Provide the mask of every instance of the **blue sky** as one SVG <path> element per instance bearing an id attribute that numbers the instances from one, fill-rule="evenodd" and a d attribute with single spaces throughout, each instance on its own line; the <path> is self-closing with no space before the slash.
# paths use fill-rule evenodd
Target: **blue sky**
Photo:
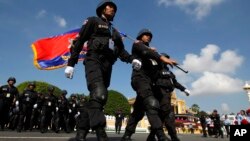
<path id="1" fill-rule="evenodd" d="M 190 72 L 185 74 L 174 68 L 178 81 L 185 85 L 191 92 L 191 96 L 185 97 L 183 93 L 177 90 L 176 91 L 179 98 L 186 100 L 187 105 L 198 104 L 202 110 L 209 111 L 217 109 L 222 113 L 233 112 L 237 112 L 241 109 L 245 109 L 249 108 L 248 98 L 245 92 L 242 88 L 245 82 L 250 80 L 250 63 L 249 59 L 250 45 L 250 8 L 249 10 L 250 1 L 246 0 L 142 0 L 121 0 L 115 0 L 118 10 L 113 24 L 120 30 L 135 38 L 140 29 L 145 28 L 149 28 L 153 33 L 153 38 L 151 46 L 156 47 L 159 52 L 166 52 L 184 68 Z M 15 0 L 0 0 L 0 45 L 1 49 L 0 56 L 0 85 L 6 84 L 7 77 L 14 76 L 17 80 L 17 84 L 29 80 L 45 81 L 64 89 L 71 93 L 77 92 L 88 95 L 83 67 L 81 61 L 75 68 L 74 78 L 71 80 L 64 78 L 64 68 L 48 71 L 36 69 L 33 64 L 33 53 L 30 46 L 32 42 L 41 38 L 59 34 L 80 27 L 85 19 L 90 16 L 95 16 L 95 9 L 100 0 L 42 0 L 27 0 L 23 1 Z M 135 97 L 135 93 L 130 86 L 131 66 L 118 60 L 114 66 L 110 88 L 119 91 L 129 98 Z M 132 40 L 126 39 L 124 42 L 128 51 L 131 51 Z"/>

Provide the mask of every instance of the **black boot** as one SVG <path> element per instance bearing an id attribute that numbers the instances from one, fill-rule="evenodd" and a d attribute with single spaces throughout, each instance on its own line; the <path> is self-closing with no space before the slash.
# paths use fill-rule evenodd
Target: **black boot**
<path id="1" fill-rule="evenodd" d="M 180 141 L 180 140 L 177 136 L 176 134 L 171 136 L 171 141 Z"/>
<path id="2" fill-rule="evenodd" d="M 106 133 L 104 128 L 97 128 L 96 130 L 96 134 L 98 141 L 108 141 L 108 137 Z"/>
<path id="3" fill-rule="evenodd" d="M 76 141 L 86 141 L 86 138 L 88 131 L 84 130 L 79 130 L 81 131 L 77 131 L 76 138 L 75 137 Z"/>
<path id="4" fill-rule="evenodd" d="M 175 138 L 171 138 L 171 141 L 179 141 L 181 140 L 177 137 Z"/>
<path id="5" fill-rule="evenodd" d="M 121 141 L 132 141 L 131 137 L 133 133 L 127 130 L 126 130 L 122 138 L 121 137 Z"/>
<path id="6" fill-rule="evenodd" d="M 155 132 L 151 131 L 147 138 L 147 141 L 156 141 L 155 134 Z"/>
<path id="7" fill-rule="evenodd" d="M 165 134 L 163 130 L 161 129 L 156 131 L 156 135 L 158 139 L 158 141 L 171 141 Z"/>

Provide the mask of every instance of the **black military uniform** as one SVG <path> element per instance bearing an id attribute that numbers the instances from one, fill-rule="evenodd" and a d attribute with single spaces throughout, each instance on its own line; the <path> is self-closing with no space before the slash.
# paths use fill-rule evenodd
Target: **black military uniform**
<path id="1" fill-rule="evenodd" d="M 33 106 L 31 118 L 30 123 L 30 130 L 33 130 L 33 127 L 38 128 L 40 128 L 40 124 L 38 123 L 41 123 L 41 115 L 43 100 L 43 94 L 40 92 L 38 92 L 37 95 L 37 100 Z"/>
<path id="2" fill-rule="evenodd" d="M 103 108 L 106 103 L 108 95 L 107 87 L 109 88 L 112 69 L 112 66 L 118 57 L 125 62 L 132 62 L 132 56 L 124 49 L 124 45 L 121 37 L 119 33 L 113 26 L 111 22 L 113 19 L 113 17 L 109 17 L 105 15 L 105 9 L 107 5 L 113 7 L 115 13 L 118 7 L 110 0 L 103 0 L 97 7 L 96 12 L 98 17 L 89 17 L 81 29 L 79 35 L 74 42 L 71 48 L 71 55 L 68 61 L 68 66 L 74 67 L 78 60 L 78 56 L 82 49 L 84 43 L 87 41 L 88 51 L 84 62 L 85 68 L 86 78 L 88 90 L 90 91 L 90 98 L 88 106 L 88 112 L 90 120 L 90 125 L 92 129 L 96 130 L 98 140 L 105 140 L 108 138 L 106 134 L 104 129 L 106 125 L 106 119 L 103 112 Z"/>
<path id="3" fill-rule="evenodd" d="M 79 112 L 79 116 L 78 114 L 76 118 L 76 123 L 77 133 L 76 140 L 82 141 L 86 141 L 86 137 L 88 132 L 89 132 L 90 128 L 90 121 L 88 113 L 88 108 L 87 104 L 88 104 L 86 100 L 85 96 L 80 96 L 79 104 L 78 107 L 77 111 Z"/>
<path id="4" fill-rule="evenodd" d="M 53 125 L 53 122 L 52 121 L 55 115 L 57 104 L 57 97 L 53 95 L 54 89 L 54 87 L 53 86 L 49 86 L 48 89 L 48 93 L 43 96 L 43 101 L 41 115 L 41 123 L 40 127 L 41 133 L 43 133 L 47 132 L 48 128 L 48 127 L 52 128 L 51 123 L 51 121 Z"/>
<path id="5" fill-rule="evenodd" d="M 7 81 L 8 85 L 4 85 L 0 87 L 0 113 L 1 117 L 0 120 L 1 130 L 4 130 L 5 125 L 8 124 L 9 120 L 9 114 L 11 107 L 15 105 L 15 101 L 17 96 L 18 96 L 18 89 L 13 85 L 16 83 L 16 79 L 13 77 L 9 77 L 9 79 Z"/>
<path id="6" fill-rule="evenodd" d="M 162 68 L 160 68 L 157 75 L 158 75 L 153 88 L 156 94 L 155 97 L 159 100 L 160 104 L 160 110 L 159 114 L 163 123 L 164 123 L 167 129 L 172 141 L 179 141 L 179 139 L 177 136 L 177 134 L 175 124 L 175 118 L 174 109 L 171 105 L 171 99 L 172 93 L 176 87 L 178 89 L 181 91 L 186 93 L 187 96 L 190 94 L 184 91 L 187 89 L 185 87 L 180 84 L 177 80 L 175 76 L 169 69 L 166 64 L 161 63 L 160 66 L 162 66 Z M 147 141 L 151 141 L 153 140 L 155 135 L 154 134 L 152 131 L 148 137 Z M 168 58 L 170 57 L 167 54 L 163 53 L 161 54 L 165 56 Z"/>
<path id="7" fill-rule="evenodd" d="M 9 120 L 9 129 L 14 130 L 17 128 L 19 121 L 19 105 L 17 106 L 18 105 L 13 105 L 15 106 L 11 107 L 10 111 Z"/>
<path id="8" fill-rule="evenodd" d="M 23 93 L 19 95 L 18 100 L 20 104 L 19 103 L 20 110 L 19 115 L 20 113 L 19 120 L 19 121 L 17 129 L 18 132 L 21 132 L 22 129 L 26 130 L 30 129 L 30 122 L 32 114 L 31 110 L 33 109 L 33 105 L 36 103 L 37 99 L 37 92 L 35 90 L 35 84 L 34 82 L 30 82 L 28 85 L 27 89 L 23 91 Z"/>
<path id="9" fill-rule="evenodd" d="M 222 139 L 223 137 L 224 139 L 223 131 L 222 133 L 221 126 L 220 116 L 217 111 L 218 110 L 214 110 L 211 116 L 210 117 L 214 124 L 214 130 L 215 136 L 217 139 L 220 135 Z"/>
<path id="10" fill-rule="evenodd" d="M 124 120 L 124 115 L 121 109 L 119 109 L 115 114 L 115 130 L 117 134 L 120 134 L 121 129 L 122 125 L 122 121 Z"/>
<path id="11" fill-rule="evenodd" d="M 69 126 L 69 132 L 73 131 L 76 125 L 76 117 L 78 113 L 78 106 L 79 106 L 78 102 L 76 98 L 76 95 L 74 94 L 73 93 L 70 97 L 69 102 L 69 106 L 68 104 L 69 110 L 69 116 L 66 124 L 70 125 Z"/>
<path id="12" fill-rule="evenodd" d="M 69 132 L 69 125 L 67 121 L 68 120 L 69 108 L 68 110 L 69 105 L 67 104 L 69 104 L 67 98 L 66 99 L 67 92 L 66 90 L 62 90 L 61 94 L 58 98 L 58 107 L 56 107 L 55 128 L 56 133 L 58 133 L 61 127 L 65 132 Z"/>
<path id="13" fill-rule="evenodd" d="M 203 135 L 203 137 L 207 137 L 207 133 L 206 128 L 207 126 L 206 121 L 206 117 L 203 113 L 200 117 L 200 121 L 202 129 Z"/>
<path id="14" fill-rule="evenodd" d="M 148 120 L 151 126 L 151 130 L 157 135 L 159 141 L 169 141 L 163 130 L 162 122 L 159 115 L 160 105 L 159 101 L 155 96 L 156 94 L 154 90 L 153 85 L 157 77 L 157 73 L 160 67 L 161 60 L 160 57 L 162 56 L 148 47 L 149 43 L 147 42 L 143 42 L 142 38 L 144 35 L 152 37 L 152 32 L 147 29 L 142 29 L 138 34 L 137 39 L 142 41 L 141 42 L 133 44 L 132 51 L 132 55 L 137 59 L 141 60 L 142 66 L 140 70 L 133 69 L 132 76 L 132 88 L 136 91 L 137 95 L 134 105 L 134 110 L 130 116 L 127 124 L 124 136 L 122 137 L 122 141 L 131 141 L 131 136 L 135 131 L 136 126 L 139 121 L 143 118 L 145 111 L 148 118 Z"/>

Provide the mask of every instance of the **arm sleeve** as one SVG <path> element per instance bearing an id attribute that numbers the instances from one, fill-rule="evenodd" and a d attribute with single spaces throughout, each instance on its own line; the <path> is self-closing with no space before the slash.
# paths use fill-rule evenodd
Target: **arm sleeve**
<path id="1" fill-rule="evenodd" d="M 117 30 L 114 29 L 114 36 L 113 34 L 114 42 L 115 45 L 118 49 L 118 57 L 119 57 L 121 61 L 129 63 L 131 63 L 134 58 L 133 56 L 129 54 L 127 50 L 126 51 L 123 43 L 122 38 Z"/>
<path id="2" fill-rule="evenodd" d="M 139 42 L 140 43 L 134 43 L 132 48 L 132 52 L 134 52 L 143 58 L 151 58 L 156 60 L 160 60 L 160 56 L 158 52 L 155 52 L 151 50 L 145 45 L 143 43 Z"/>
<path id="3" fill-rule="evenodd" d="M 180 89 L 178 90 L 184 91 L 186 88 L 177 81 L 175 75 L 171 72 L 172 81 L 173 81 L 175 88 Z"/>
<path id="4" fill-rule="evenodd" d="M 83 47 L 84 42 L 88 41 L 89 40 L 91 35 L 94 31 L 94 27 L 95 23 L 93 18 L 88 18 L 86 24 L 85 24 L 82 26 L 80 31 L 78 35 L 73 43 L 73 47 L 72 45 L 70 49 L 71 55 L 68 61 L 68 66 L 71 66 L 74 67 L 76 63 L 77 65 L 79 54 L 81 51 Z"/>

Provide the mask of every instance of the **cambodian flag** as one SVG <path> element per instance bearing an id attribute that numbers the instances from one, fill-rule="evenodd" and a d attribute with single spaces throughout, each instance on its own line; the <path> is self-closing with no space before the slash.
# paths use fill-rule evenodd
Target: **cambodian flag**
<path id="1" fill-rule="evenodd" d="M 63 67 L 67 65 L 67 61 L 70 56 L 70 47 L 73 41 L 79 33 L 80 29 L 76 29 L 65 33 L 50 37 L 46 38 L 43 38 L 36 41 L 31 45 L 34 55 L 34 64 L 36 68 L 43 70 L 51 70 Z M 85 55 L 87 50 L 87 47 L 83 47 L 83 49 L 79 56 L 79 60 L 84 60 Z"/>

